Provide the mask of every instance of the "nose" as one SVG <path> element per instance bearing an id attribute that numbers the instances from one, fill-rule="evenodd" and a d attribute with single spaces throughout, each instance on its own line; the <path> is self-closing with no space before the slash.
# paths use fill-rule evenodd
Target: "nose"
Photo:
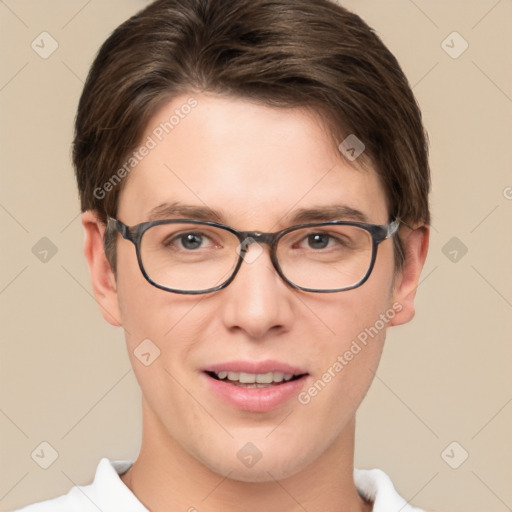
<path id="1" fill-rule="evenodd" d="M 278 275 L 271 261 L 269 248 L 257 243 L 251 243 L 244 254 L 244 259 L 240 268 L 233 281 L 225 289 L 220 292 L 222 305 L 221 310 L 222 319 L 227 329 L 231 331 L 242 331 L 252 339 L 261 339 L 271 332 L 277 333 L 286 331 L 290 328 L 293 317 L 293 291 Z"/>

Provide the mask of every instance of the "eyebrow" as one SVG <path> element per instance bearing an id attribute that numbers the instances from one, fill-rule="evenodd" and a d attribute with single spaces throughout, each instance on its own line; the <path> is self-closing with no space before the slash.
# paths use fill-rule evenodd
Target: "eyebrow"
<path id="1" fill-rule="evenodd" d="M 350 220 L 358 222 L 369 223 L 368 217 L 361 211 L 345 205 L 332 205 L 324 207 L 302 208 L 291 212 L 283 218 L 287 218 L 290 225 L 312 222 L 318 222 L 338 220 Z M 149 215 L 149 221 L 166 219 L 175 217 L 208 221 L 212 221 L 220 223 L 226 223 L 224 216 L 221 212 L 204 205 L 188 205 L 177 202 L 172 203 L 164 203 L 150 210 Z"/>
<path id="2" fill-rule="evenodd" d="M 344 205 L 333 205 L 331 206 L 300 209 L 290 213 L 290 221 L 294 224 L 313 222 L 331 221 L 338 220 L 348 220 L 365 223 L 369 222 L 367 215 L 357 209 Z"/>
<path id="3" fill-rule="evenodd" d="M 150 210 L 149 215 L 149 220 L 160 220 L 170 218 L 177 217 L 207 221 L 214 221 L 219 223 L 223 223 L 223 216 L 220 212 L 206 206 L 200 206 L 188 205 L 177 202 L 173 203 L 164 203 Z"/>

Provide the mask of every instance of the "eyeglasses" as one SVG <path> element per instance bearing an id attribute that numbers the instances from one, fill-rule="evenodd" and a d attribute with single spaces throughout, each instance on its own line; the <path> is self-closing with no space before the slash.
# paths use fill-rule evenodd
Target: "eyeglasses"
<path id="1" fill-rule="evenodd" d="M 334 221 L 296 225 L 275 233 L 266 233 L 249 231 L 241 232 L 228 226 L 213 222 L 183 219 L 161 220 L 146 222 L 130 227 L 115 218 L 108 218 L 105 242 L 117 232 L 135 245 L 139 267 L 146 280 L 157 288 L 179 294 L 205 294 L 221 290 L 233 281 L 244 260 L 250 264 L 249 249 L 252 244 L 267 244 L 270 248 L 270 255 L 273 266 L 281 278 L 293 288 L 308 292 L 325 293 L 340 292 L 361 286 L 369 277 L 374 266 L 379 244 L 396 233 L 401 222 L 398 218 L 386 225 L 381 225 L 344 221 Z"/>

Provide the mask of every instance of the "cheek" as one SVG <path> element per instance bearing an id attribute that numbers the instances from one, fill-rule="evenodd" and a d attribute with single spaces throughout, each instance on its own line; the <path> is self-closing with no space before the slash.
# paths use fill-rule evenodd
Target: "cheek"
<path id="1" fill-rule="evenodd" d="M 336 326 L 336 336 L 332 336 L 330 340 L 326 339 L 317 347 L 317 364 L 315 364 L 314 375 L 307 387 L 297 396 L 304 420 L 312 428 L 314 423 L 319 423 L 326 441 L 332 442 L 337 438 L 352 419 L 368 390 L 376 373 L 385 340 L 385 325 L 379 316 L 387 309 L 375 307 L 358 309 L 355 304 L 365 304 L 355 300 L 352 309 L 348 308 L 338 315 L 339 320 Z"/>
<path id="2" fill-rule="evenodd" d="M 172 294 L 159 289 L 150 284 L 143 275 L 137 261 L 135 249 L 131 243 L 123 241 L 118 246 L 117 273 L 117 284 L 118 298 L 121 316 L 127 339 L 132 343 L 139 342 L 146 338 L 157 340 L 161 340 L 170 327 L 171 318 L 169 312 L 173 311 L 168 305 L 173 299 Z"/>
<path id="3" fill-rule="evenodd" d="M 313 359 L 317 361 L 315 368 L 315 380 L 303 396 L 302 403 L 316 402 L 315 407 L 325 407 L 341 416 L 356 409 L 366 393 L 377 369 L 384 345 L 386 330 L 400 306 L 391 304 L 393 275 L 393 258 L 383 250 L 367 282 L 360 287 L 337 295 L 310 297 L 307 309 L 317 312 L 321 318 L 325 335 L 316 337 L 317 342 Z M 339 424 L 345 423 L 340 416 Z"/>
<path id="4" fill-rule="evenodd" d="M 391 300 L 393 293 L 393 259 L 383 257 L 380 261 L 378 260 L 370 277 L 363 285 L 355 289 L 330 295 L 330 294 L 311 296 L 307 298 L 309 310 L 317 313 L 325 327 L 326 336 L 318 338 L 322 341 L 322 351 L 329 354 L 334 351 L 338 354 L 350 349 L 351 343 L 355 340 L 359 340 L 363 344 L 370 339 L 378 341 L 374 345 L 382 344 L 385 330 L 396 312 L 392 307 Z"/>
<path id="5" fill-rule="evenodd" d="M 118 281 L 118 297 L 123 325 L 125 330 L 128 347 L 132 349 L 143 340 L 149 338 L 166 354 L 178 347 L 184 350 L 193 343 L 198 331 L 200 331 L 206 319 L 204 315 L 199 319 L 194 311 L 201 299 L 195 296 L 180 295 L 160 290 L 146 281 L 138 268 L 128 268 Z M 179 339 L 179 343 L 172 342 Z"/>
<path id="6" fill-rule="evenodd" d="M 212 315 L 208 315 L 205 307 L 200 304 L 209 298 L 205 296 L 182 295 L 171 293 L 157 288 L 149 283 L 144 277 L 138 265 L 135 255 L 128 251 L 119 253 L 117 290 L 122 322 L 129 354 L 138 377 L 146 381 L 153 379 L 167 369 L 172 372 L 185 372 L 188 367 L 190 353 L 211 320 L 215 310 L 211 311 Z M 148 353 L 151 360 L 157 355 L 154 366 L 162 371 L 138 372 L 144 359 L 149 357 L 140 355 Z"/>
<path id="7" fill-rule="evenodd" d="M 148 283 L 141 273 L 137 263 L 120 258 L 118 266 L 118 295 L 127 349 L 131 364 L 143 395 L 153 411 L 157 411 L 163 424 L 171 425 L 173 418 L 182 416 L 184 411 L 190 408 L 190 398 L 179 384 L 186 381 L 189 369 L 189 355 L 194 346 L 198 331 L 203 329 L 204 318 L 198 318 L 196 306 L 199 299 L 195 297 L 178 295 L 161 290 Z"/>

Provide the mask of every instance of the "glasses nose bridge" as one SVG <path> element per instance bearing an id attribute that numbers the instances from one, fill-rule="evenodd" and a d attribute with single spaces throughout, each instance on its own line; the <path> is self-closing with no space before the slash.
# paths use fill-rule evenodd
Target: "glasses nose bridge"
<path id="1" fill-rule="evenodd" d="M 272 252 L 275 242 L 277 234 L 273 233 L 267 233 L 256 231 L 248 231 L 239 233 L 239 238 L 241 246 L 241 251 L 246 252 L 250 245 L 256 243 L 261 244 L 265 244 L 269 246 Z"/>

